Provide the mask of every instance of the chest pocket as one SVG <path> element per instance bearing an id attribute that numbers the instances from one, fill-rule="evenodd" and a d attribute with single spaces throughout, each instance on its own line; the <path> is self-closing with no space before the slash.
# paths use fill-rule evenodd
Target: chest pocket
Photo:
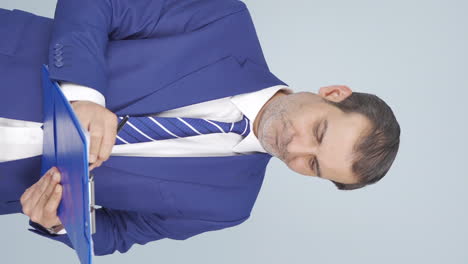
<path id="1" fill-rule="evenodd" d="M 0 9 L 0 53 L 6 55 L 14 56 L 18 48 L 21 43 L 22 37 L 28 25 L 34 17 L 34 15 L 30 13 L 16 9 L 11 11 L 6 9 Z"/>

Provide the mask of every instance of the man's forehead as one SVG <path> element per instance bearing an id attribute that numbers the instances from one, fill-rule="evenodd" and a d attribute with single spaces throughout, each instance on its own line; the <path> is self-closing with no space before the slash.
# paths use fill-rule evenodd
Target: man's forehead
<path id="1" fill-rule="evenodd" d="M 355 183 L 357 180 L 352 171 L 352 161 L 343 162 L 342 159 L 336 158 L 330 160 L 325 158 L 321 162 L 320 169 L 323 177 L 330 179 L 337 182 L 344 183 Z"/>
<path id="2" fill-rule="evenodd" d="M 356 183 L 358 180 L 352 172 L 352 165 L 355 157 L 354 148 L 360 139 L 363 132 L 367 127 L 367 122 L 357 115 L 348 115 L 344 117 L 328 120 L 328 128 L 323 140 L 323 145 L 321 149 L 321 155 L 318 156 L 322 176 L 338 182 L 347 183 Z"/>

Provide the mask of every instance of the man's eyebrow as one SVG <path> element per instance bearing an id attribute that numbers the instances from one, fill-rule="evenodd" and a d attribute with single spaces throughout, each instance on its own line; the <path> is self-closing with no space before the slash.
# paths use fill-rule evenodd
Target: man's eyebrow
<path id="1" fill-rule="evenodd" d="M 324 119 L 326 120 L 322 123 L 324 123 L 324 127 L 322 131 L 323 131 L 321 135 L 319 140 L 319 144 L 321 144 L 324 136 L 327 131 L 328 125 L 328 120 Z M 315 164 L 317 175 L 317 176 L 322 178 L 322 176 L 319 163 L 317 157 L 315 157 Z"/>

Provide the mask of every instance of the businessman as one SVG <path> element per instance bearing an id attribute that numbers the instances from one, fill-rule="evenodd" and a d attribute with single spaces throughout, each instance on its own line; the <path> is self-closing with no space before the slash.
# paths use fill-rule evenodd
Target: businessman
<path id="1" fill-rule="evenodd" d="M 96 212 L 97 232 L 93 235 L 95 255 L 102 255 L 128 251 L 133 244 L 143 244 L 165 238 L 182 240 L 204 232 L 222 229 L 240 224 L 249 218 L 263 181 L 267 164 L 273 155 L 299 174 L 331 181 L 340 190 L 358 189 L 378 181 L 389 171 L 398 151 L 400 128 L 389 106 L 375 95 L 352 92 L 348 86 L 340 85 L 322 87 L 317 94 L 310 92 L 295 92 L 269 71 L 248 10 L 244 3 L 236 0 L 138 1 L 122 0 L 90 1 L 58 0 L 54 21 L 19 10 L 10 11 L 2 10 L 0 14 L 0 32 L 11 41 L 0 43 L 0 81 L 4 96 L 0 100 L 0 114 L 5 146 L 9 146 L 0 165 L 0 214 L 24 212 L 31 218 L 32 232 L 71 245 L 56 215 L 56 209 L 61 199 L 60 172 L 54 167 L 44 176 L 39 175 L 41 153 L 29 151 L 29 146 L 41 146 L 42 101 L 40 87 L 40 67 L 43 62 L 49 64 L 51 77 L 59 82 L 84 127 L 91 133 L 91 153 L 96 184 L 96 204 L 103 206 Z M 117 121 L 130 116 L 122 131 L 116 134 Z M 21 129 L 22 135 L 8 133 L 14 129 Z"/>

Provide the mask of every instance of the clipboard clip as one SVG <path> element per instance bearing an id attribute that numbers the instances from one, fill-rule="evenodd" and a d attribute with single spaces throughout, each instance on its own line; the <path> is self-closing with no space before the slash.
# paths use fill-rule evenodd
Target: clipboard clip
<path id="1" fill-rule="evenodd" d="M 89 175 L 89 185 L 90 191 L 89 189 L 90 195 L 90 203 L 91 223 L 91 234 L 97 233 L 96 232 L 96 221 L 95 212 L 97 208 L 96 209 L 95 202 L 95 193 L 94 178 L 94 174 L 90 172 Z"/>

